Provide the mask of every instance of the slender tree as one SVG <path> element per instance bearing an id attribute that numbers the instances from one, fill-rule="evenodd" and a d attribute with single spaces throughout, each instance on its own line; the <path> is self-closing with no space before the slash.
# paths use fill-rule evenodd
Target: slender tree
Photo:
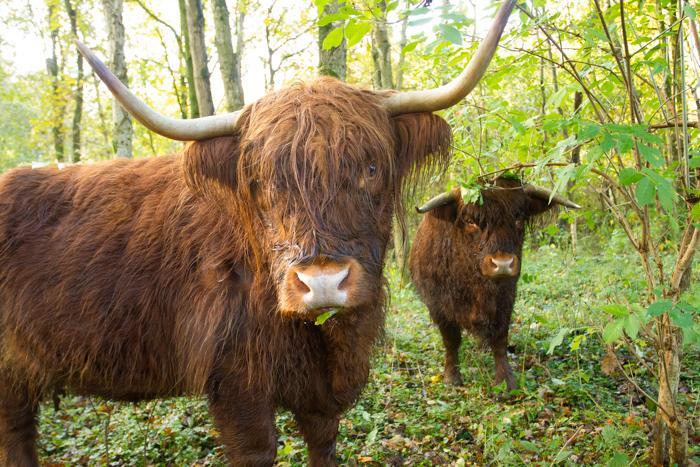
<path id="1" fill-rule="evenodd" d="M 192 59 L 194 75 L 194 82 L 200 116 L 206 116 L 213 115 L 214 111 L 214 107 L 211 92 L 210 79 L 204 33 L 204 18 L 201 0 L 187 0 L 187 28 L 189 32 L 190 48 Z"/>
<path id="2" fill-rule="evenodd" d="M 58 55 L 59 43 L 59 22 L 57 16 L 57 10 L 56 5 L 52 2 L 48 2 L 48 19 L 51 43 L 51 56 L 46 60 L 47 70 L 51 78 L 51 121 L 51 130 L 55 157 L 58 162 L 64 162 L 64 144 L 63 117 L 65 109 L 65 102 L 61 90 L 62 80 L 60 74 L 60 64 Z"/>
<path id="3" fill-rule="evenodd" d="M 82 55 L 76 49 L 76 58 L 77 72 L 75 80 L 74 101 L 74 109 L 71 132 L 72 140 L 72 162 L 79 162 L 81 158 L 81 127 L 83 108 L 83 81 L 84 76 Z M 78 39 L 78 15 L 77 8 L 72 5 L 71 0 L 64 0 L 64 4 L 70 23 L 71 32 L 74 39 Z"/>
<path id="4" fill-rule="evenodd" d="M 374 66 L 374 82 L 375 88 L 382 89 L 388 89 L 394 86 L 393 79 L 391 53 L 391 46 L 389 36 L 389 29 L 386 16 L 386 4 L 385 0 L 380 0 L 378 6 L 381 14 L 374 22 L 372 34 L 372 55 Z"/>
<path id="5" fill-rule="evenodd" d="M 190 36 L 188 28 L 186 0 L 178 0 L 180 16 L 180 34 L 182 38 L 182 55 L 185 63 L 186 69 L 187 92 L 190 112 L 190 117 L 195 118 L 200 116 L 195 87 L 194 70 L 190 48 Z"/>
<path id="6" fill-rule="evenodd" d="M 219 58 L 220 69 L 223 82 L 226 100 L 226 107 L 228 111 L 233 111 L 243 107 L 244 101 L 243 87 L 241 81 L 241 59 L 240 50 L 234 51 L 232 43 L 232 35 L 229 20 L 229 11 L 225 0 L 212 0 L 215 31 L 215 43 Z M 246 14 L 239 4 L 239 15 Z M 242 21 L 237 21 L 238 29 L 242 28 Z M 237 31 L 237 36 L 242 38 L 242 31 Z M 242 41 L 238 41 L 237 46 L 240 48 Z"/>
<path id="7" fill-rule="evenodd" d="M 108 31 L 110 52 L 109 59 L 111 67 L 114 73 L 123 83 L 128 84 L 127 69 L 124 50 L 125 36 L 125 31 L 122 17 L 123 7 L 123 0 L 102 0 L 103 8 Z M 114 98 L 113 103 L 113 142 L 114 152 L 117 157 L 132 157 L 132 149 L 133 129 L 131 117 L 123 109 Z"/>
<path id="8" fill-rule="evenodd" d="M 343 38 L 341 42 L 336 48 L 325 49 L 323 45 L 324 41 L 331 31 L 340 25 L 336 22 L 332 22 L 319 28 L 319 70 L 320 74 L 333 76 L 344 81 L 346 78 L 346 65 L 347 55 L 346 40 Z M 324 7 L 324 15 L 336 13 L 339 11 L 339 4 L 338 0 L 334 0 Z"/>

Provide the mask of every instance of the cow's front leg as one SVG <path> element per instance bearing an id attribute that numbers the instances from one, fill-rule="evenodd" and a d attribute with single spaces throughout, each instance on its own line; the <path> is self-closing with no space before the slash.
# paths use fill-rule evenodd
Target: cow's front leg
<path id="1" fill-rule="evenodd" d="M 505 380 L 506 382 L 507 390 L 510 392 L 518 387 L 514 375 L 507 358 L 507 347 L 508 339 L 507 334 L 492 341 L 491 346 L 495 362 L 495 379 L 494 384 L 497 385 Z"/>
<path id="2" fill-rule="evenodd" d="M 450 385 L 461 386 L 463 382 L 459 367 L 459 360 L 458 356 L 462 338 L 460 327 L 456 323 L 445 321 L 438 321 L 438 325 L 443 341 L 445 349 L 445 356 L 444 379 L 445 383 Z"/>
<path id="3" fill-rule="evenodd" d="M 224 394 L 209 394 L 210 410 L 215 425 L 220 434 L 220 440 L 224 446 L 226 455 L 231 465 L 245 467 L 267 467 L 273 465 L 276 455 L 276 446 L 277 436 L 274 424 L 274 406 L 267 401 L 253 395 L 236 392 Z"/>
<path id="4" fill-rule="evenodd" d="M 338 429 L 339 419 L 336 417 L 327 417 L 305 414 L 295 413 L 295 418 L 299 428 L 308 446 L 309 454 L 309 465 L 312 467 L 328 467 L 337 465 L 336 458 L 336 440 Z"/>

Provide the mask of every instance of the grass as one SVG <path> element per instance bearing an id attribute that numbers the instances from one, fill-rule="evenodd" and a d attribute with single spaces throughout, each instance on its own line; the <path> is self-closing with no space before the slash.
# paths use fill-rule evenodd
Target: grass
<path id="1" fill-rule="evenodd" d="M 410 286 L 400 286 L 397 272 L 389 270 L 392 295 L 386 339 L 376 353 L 371 380 L 358 404 L 342 419 L 337 450 L 342 465 L 499 465 L 648 464 L 654 406 L 619 372 L 605 375 L 607 351 L 599 332 L 609 318 L 598 308 L 613 299 L 633 301 L 643 287 L 633 255 L 588 252 L 576 258 L 556 247 L 546 246 L 525 255 L 511 336 L 514 355 L 510 356 L 522 390 L 505 403 L 499 399 L 499 388 L 492 388 L 493 364 L 490 353 L 469 338 L 462 348 L 462 370 L 466 385 L 459 388 L 444 386 L 441 375 L 443 354 L 439 334 Z M 41 455 L 48 465 L 102 464 L 123 465 L 226 465 L 203 400 L 177 399 L 139 404 L 120 404 L 65 396 L 59 410 L 45 403 L 41 417 Z M 700 385 L 700 357 L 697 348 L 686 351 L 680 398 L 691 421 L 691 453 L 698 461 L 700 440 L 697 390 Z M 278 465 L 306 465 L 306 450 L 289 413 L 280 413 L 277 420 L 279 434 Z M 617 348 L 616 353 L 639 386 L 651 395 L 655 391 L 651 374 L 631 359 L 627 349 Z M 653 357 L 652 349 L 637 347 L 633 351 Z"/>

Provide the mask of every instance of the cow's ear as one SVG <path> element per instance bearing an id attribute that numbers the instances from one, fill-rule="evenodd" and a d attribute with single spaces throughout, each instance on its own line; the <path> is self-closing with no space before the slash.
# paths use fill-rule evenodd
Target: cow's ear
<path id="1" fill-rule="evenodd" d="M 397 150 L 397 164 L 399 176 L 405 179 L 418 177 L 432 168 L 445 169 L 450 158 L 452 138 L 451 130 L 447 122 L 437 115 L 429 113 L 413 113 L 400 115 L 393 117 Z"/>
<path id="2" fill-rule="evenodd" d="M 530 196 L 529 197 L 529 202 L 527 208 L 527 216 L 532 217 L 537 216 L 551 210 L 556 210 L 558 205 L 555 202 L 549 203 L 548 199 L 544 199 L 540 197 Z"/>
<path id="3" fill-rule="evenodd" d="M 235 190 L 237 165 L 239 154 L 239 138 L 235 136 L 225 136 L 189 143 L 185 149 L 183 165 L 186 184 L 196 194 L 218 200 Z"/>
<path id="4" fill-rule="evenodd" d="M 460 190 L 457 188 L 449 192 L 438 195 L 431 199 L 422 206 L 415 209 L 419 212 L 426 215 L 430 215 L 436 218 L 452 223 L 454 223 L 457 219 L 458 214 L 462 205 L 462 200 Z"/>

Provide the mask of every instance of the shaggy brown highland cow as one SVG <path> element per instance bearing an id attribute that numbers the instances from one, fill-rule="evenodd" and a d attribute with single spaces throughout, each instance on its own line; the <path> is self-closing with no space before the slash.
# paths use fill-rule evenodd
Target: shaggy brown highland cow
<path id="1" fill-rule="evenodd" d="M 334 465 L 339 416 L 357 399 L 368 378 L 371 351 L 384 326 L 382 265 L 402 184 L 427 167 L 444 164 L 449 153 L 450 130 L 445 121 L 429 112 L 454 105 L 472 90 L 488 66 L 515 0 L 507 0 L 469 65 L 454 81 L 437 89 L 399 93 L 363 91 L 327 77 L 272 93 L 236 113 L 183 121 L 170 119 L 153 111 L 126 89 L 83 44 L 80 50 L 127 111 L 152 130 L 170 138 L 192 141 L 182 154 L 141 160 L 121 160 L 64 169 L 16 169 L 0 177 L 0 466 L 36 466 L 37 412 L 42 399 L 60 390 L 126 401 L 204 393 L 230 463 L 237 466 L 272 466 L 276 452 L 275 409 L 290 409 L 307 443 L 311 465 Z M 338 313 L 322 325 L 314 325 L 314 319 L 331 308 Z"/>
<path id="2" fill-rule="evenodd" d="M 426 214 L 419 227 L 413 245 L 409 264 L 412 280 L 429 311 L 432 320 L 439 328 L 445 348 L 445 362 L 444 377 L 447 384 L 462 385 L 458 356 L 463 329 L 473 333 L 492 349 L 496 366 L 495 385 L 505 380 L 509 391 L 517 387 L 516 382 L 507 360 L 508 333 L 516 294 L 516 286 L 519 277 L 525 228 L 530 219 L 557 204 L 577 208 L 575 204 L 557 195 L 549 202 L 551 191 L 529 185 L 523 185 L 519 180 L 497 178 L 492 187 L 480 191 L 483 203 L 464 203 L 459 189 L 435 197 L 417 211 Z"/>

